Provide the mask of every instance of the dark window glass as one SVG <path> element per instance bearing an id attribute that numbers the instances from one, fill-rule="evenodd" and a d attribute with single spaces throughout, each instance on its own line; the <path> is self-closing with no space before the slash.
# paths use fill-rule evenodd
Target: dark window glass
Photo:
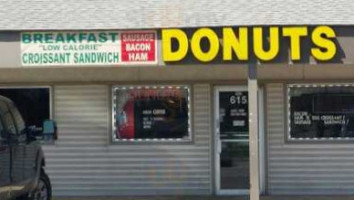
<path id="1" fill-rule="evenodd" d="M 21 115 L 24 121 L 27 126 L 31 126 L 35 125 L 37 127 L 42 127 L 43 120 L 50 119 L 50 88 L 0 88 L 0 95 L 9 98 L 14 103 L 18 110 L 12 110 L 15 119 L 19 119 L 19 115 Z M 18 120 L 16 124 L 19 130 L 23 129 L 24 124 L 21 123 L 21 120 Z"/>
<path id="2" fill-rule="evenodd" d="M 115 126 L 114 135 L 116 139 L 181 139 L 190 139 L 189 130 L 189 91 L 187 87 L 138 87 L 132 88 L 116 87 L 114 90 L 114 124 Z"/>
<path id="3" fill-rule="evenodd" d="M 0 106 L 1 114 L 0 112 L 2 123 L 4 124 L 6 131 L 9 131 L 7 132 L 14 135 L 17 134 L 16 126 L 15 125 L 14 120 L 11 113 L 10 112 L 9 107 L 9 103 L 8 99 L 0 98 Z"/>
<path id="4" fill-rule="evenodd" d="M 5 101 L 1 101 L 1 97 L 0 100 L 0 132 L 0 140 L 5 141 L 3 140 L 7 140 L 6 136 L 3 134 L 5 134 L 5 130 L 4 125 L 9 119 L 12 120 L 10 119 L 12 118 L 8 118 L 9 114 L 8 106 Z M 11 134 L 16 134 L 16 133 L 15 129 L 11 129 L 11 123 L 10 126 L 10 130 L 9 130 Z"/>
<path id="5" fill-rule="evenodd" d="M 317 87 L 313 86 L 302 87 L 300 86 L 291 86 L 289 87 L 290 119 L 289 129 L 291 138 L 349 138 L 354 137 L 354 86 L 334 86 L 322 85 Z"/>

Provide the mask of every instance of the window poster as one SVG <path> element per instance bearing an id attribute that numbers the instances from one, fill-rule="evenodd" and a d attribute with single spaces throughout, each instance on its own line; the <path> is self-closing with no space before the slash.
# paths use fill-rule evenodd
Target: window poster
<path id="1" fill-rule="evenodd" d="M 224 139 L 229 138 L 248 137 L 248 131 L 249 127 L 248 122 L 248 92 L 244 91 L 231 92 L 227 91 L 228 92 L 219 92 L 219 104 L 220 128 L 221 138 Z"/>
<path id="2" fill-rule="evenodd" d="M 143 87 L 139 88 L 129 89 L 115 88 L 115 135 L 116 139 L 185 139 L 189 138 L 189 113 L 188 92 L 188 88 L 182 87 Z"/>
<path id="3" fill-rule="evenodd" d="M 323 86 L 321 87 L 289 87 L 290 118 L 289 122 L 290 138 L 339 138 L 354 137 L 354 86 Z"/>

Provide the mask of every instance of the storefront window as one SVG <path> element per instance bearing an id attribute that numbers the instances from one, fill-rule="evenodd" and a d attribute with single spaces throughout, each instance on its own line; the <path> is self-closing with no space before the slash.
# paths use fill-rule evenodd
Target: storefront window
<path id="1" fill-rule="evenodd" d="M 9 99 L 15 104 L 18 109 L 13 111 L 14 118 L 23 118 L 25 124 L 16 124 L 16 127 L 22 129 L 25 125 L 30 128 L 37 131 L 42 131 L 43 127 L 43 123 L 47 120 L 51 118 L 50 99 L 50 87 L 2 87 L 0 90 L 0 95 Z M 55 138 L 52 136 L 44 137 L 44 144 L 52 144 Z M 18 122 L 22 120 L 14 120 Z"/>
<path id="2" fill-rule="evenodd" d="M 337 85 L 325 84 L 327 85 L 288 85 L 288 129 L 289 139 L 354 139 L 354 85 L 345 84 Z"/>
<path id="3" fill-rule="evenodd" d="M 136 86 L 132 87 L 126 86 L 113 86 L 113 140 L 116 141 L 147 141 L 152 140 L 165 141 L 187 141 L 191 140 L 190 111 L 189 88 L 186 86 Z"/>

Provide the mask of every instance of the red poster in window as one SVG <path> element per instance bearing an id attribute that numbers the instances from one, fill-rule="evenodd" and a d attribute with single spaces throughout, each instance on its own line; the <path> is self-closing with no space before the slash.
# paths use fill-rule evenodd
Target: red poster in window
<path id="1" fill-rule="evenodd" d="M 143 31 L 139 32 L 121 32 L 121 47 L 122 45 L 121 56 L 122 56 L 121 61 L 126 64 L 157 64 L 157 55 L 156 48 L 157 44 L 156 33 L 155 31 Z"/>
<path id="2" fill-rule="evenodd" d="M 115 112 L 114 114 L 116 130 L 116 139 L 160 139 L 173 138 L 184 139 L 189 137 L 189 122 L 188 89 L 185 87 L 148 87 L 130 88 L 122 87 L 114 90 L 115 97 L 114 99 L 115 105 L 113 108 Z"/>
<path id="3" fill-rule="evenodd" d="M 125 103 L 123 108 L 121 112 L 117 114 L 118 122 L 117 120 L 118 132 L 115 134 L 117 134 L 117 138 L 134 139 L 135 135 L 135 131 L 134 112 L 134 98 L 132 98 Z"/>

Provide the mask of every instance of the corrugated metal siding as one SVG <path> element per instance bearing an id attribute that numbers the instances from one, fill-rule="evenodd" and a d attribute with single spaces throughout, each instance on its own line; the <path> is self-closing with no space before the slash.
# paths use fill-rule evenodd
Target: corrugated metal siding
<path id="1" fill-rule="evenodd" d="M 267 102 L 266 106 L 267 112 L 268 140 L 268 192 L 273 195 L 286 194 L 294 194 L 298 195 L 305 194 L 319 194 L 323 195 L 328 194 L 354 194 L 354 143 L 340 143 L 330 142 L 326 143 L 298 144 L 293 144 L 285 143 L 286 117 L 285 108 L 286 104 L 286 100 L 284 96 L 285 86 L 282 84 L 269 84 L 267 87 Z"/>
<path id="2" fill-rule="evenodd" d="M 111 144 L 109 139 L 110 129 L 110 118 L 111 112 L 109 94 L 110 86 L 54 86 L 54 111 L 59 130 L 59 139 L 55 146 L 45 146 L 45 152 L 47 167 L 47 171 L 51 179 L 55 196 L 79 196 L 102 195 L 110 196 L 121 195 L 155 195 L 162 194 L 166 195 L 185 194 L 211 194 L 211 158 L 210 151 L 211 145 L 210 118 L 210 87 L 206 85 L 195 85 L 194 90 L 194 99 L 193 103 L 194 111 L 194 143 L 190 144 L 129 144 Z"/>

